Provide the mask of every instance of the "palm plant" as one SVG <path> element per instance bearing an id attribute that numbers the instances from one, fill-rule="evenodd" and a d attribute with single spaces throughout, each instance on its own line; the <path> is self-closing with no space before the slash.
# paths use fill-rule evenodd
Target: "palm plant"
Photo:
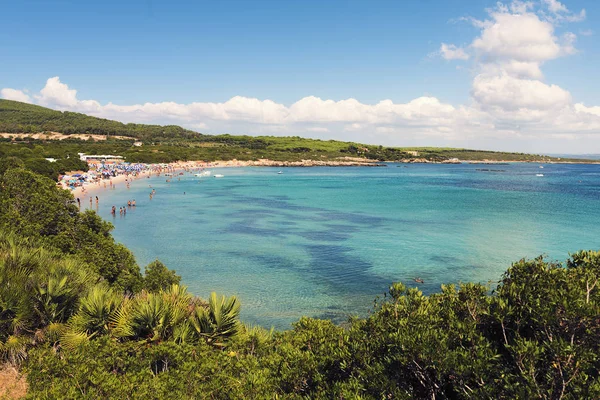
<path id="1" fill-rule="evenodd" d="M 10 335 L 4 342 L 0 341 L 0 359 L 5 361 L 13 365 L 16 365 L 22 362 L 27 356 L 27 347 L 30 341 L 27 337 L 14 335 Z"/>
<path id="2" fill-rule="evenodd" d="M 260 326 L 245 324 L 243 326 L 240 330 L 240 335 L 242 340 L 246 340 L 247 347 L 250 354 L 254 354 L 256 350 L 261 348 L 273 338 L 274 328 L 273 326 L 269 331 Z"/>
<path id="3" fill-rule="evenodd" d="M 11 359 L 19 360 L 21 347 L 27 339 L 31 343 L 49 340 L 56 341 L 65 331 L 65 323 L 76 310 L 79 297 L 88 290 L 89 286 L 97 280 L 97 276 L 72 259 L 62 258 L 43 248 L 9 234 L 0 233 L 0 341 L 4 341 L 2 346 L 4 354 L 9 354 Z"/>
<path id="4" fill-rule="evenodd" d="M 80 299 L 78 310 L 69 321 L 66 329 L 60 336 L 60 341 L 62 346 L 68 348 L 74 348 L 89 340 L 94 336 L 108 333 L 113 325 L 111 321 L 123 303 L 123 297 L 104 285 L 95 285 L 88 293 L 88 294 Z"/>
<path id="5" fill-rule="evenodd" d="M 189 305 L 192 298 L 187 292 L 186 288 L 178 285 L 173 285 L 167 290 L 162 290 L 157 293 L 151 293 L 143 292 L 135 297 L 124 302 L 111 319 L 115 325 L 114 333 L 116 337 L 134 339 L 145 339 L 152 342 L 174 339 L 181 341 L 185 341 L 190 337 L 189 330 L 186 326 L 190 312 Z"/>
<path id="6" fill-rule="evenodd" d="M 240 304 L 235 296 L 218 298 L 215 292 L 212 292 L 209 301 L 208 307 L 196 307 L 192 316 L 191 322 L 197 336 L 206 339 L 208 343 L 221 347 L 224 346 L 223 340 L 236 335 L 239 331 L 240 327 L 239 317 L 240 309 Z"/>

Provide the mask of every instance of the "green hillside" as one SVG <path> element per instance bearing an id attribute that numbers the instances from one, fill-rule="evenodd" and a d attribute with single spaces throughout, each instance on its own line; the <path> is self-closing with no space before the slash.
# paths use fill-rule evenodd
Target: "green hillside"
<path id="1" fill-rule="evenodd" d="M 71 139 L 61 141 L 23 137 L 4 138 L 0 144 L 0 155 L 40 159 L 50 157 L 62 159 L 81 152 L 92 154 L 111 154 L 120 155 L 132 162 L 169 162 L 181 160 L 248 160 L 269 159 L 277 161 L 293 161 L 308 160 L 333 161 L 345 157 L 362 158 L 366 160 L 381 161 L 425 160 L 439 162 L 454 158 L 463 160 L 514 161 L 542 162 L 558 160 L 543 155 L 448 148 L 409 148 L 389 147 L 331 140 L 323 140 L 294 137 L 207 135 L 172 125 L 166 126 L 139 124 L 128 124 L 71 112 L 62 112 L 34 105 L 8 100 L 0 100 L 0 133 L 27 134 L 46 132 L 57 132 L 65 134 L 105 135 L 107 140 L 97 142 Z M 133 147 L 133 139 L 120 140 L 115 136 L 125 136 L 143 141 L 143 147 Z M 14 142 L 19 142 L 23 146 L 13 146 Z"/>
<path id="2" fill-rule="evenodd" d="M 9 133 L 37 133 L 46 131 L 51 132 L 58 132 L 66 134 L 89 134 L 129 136 L 139 138 L 146 138 L 163 137 L 167 138 L 186 137 L 194 137 L 201 136 L 197 133 L 174 125 L 165 126 L 138 124 L 124 124 L 120 122 L 88 116 L 84 114 L 71 112 L 64 112 L 53 110 L 39 106 L 8 100 L 0 100 L 0 132 Z"/>

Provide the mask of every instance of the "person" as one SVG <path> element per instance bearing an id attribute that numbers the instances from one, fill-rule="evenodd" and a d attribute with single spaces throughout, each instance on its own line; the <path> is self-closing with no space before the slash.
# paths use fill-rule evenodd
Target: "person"
<path id="1" fill-rule="evenodd" d="M 97 207 L 99 203 L 99 199 L 98 196 L 95 196 L 96 205 Z"/>
<path id="2" fill-rule="evenodd" d="M 90 195 L 89 203 L 90 201 L 90 209 L 92 206 L 92 201 L 93 199 Z"/>
<path id="3" fill-rule="evenodd" d="M 119 208 L 120 214 L 121 215 L 123 215 L 123 211 L 122 207 Z"/>
<path id="4" fill-rule="evenodd" d="M 186 193 L 184 190 L 183 194 L 185 195 Z"/>
<path id="5" fill-rule="evenodd" d="M 131 207 L 131 200 L 128 200 L 127 205 L 127 207 Z"/>
<path id="6" fill-rule="evenodd" d="M 80 199 L 78 198 L 76 198 L 78 205 L 79 208 L 81 208 L 81 206 Z"/>
<path id="7" fill-rule="evenodd" d="M 136 206 L 136 202 L 135 199 L 133 199 L 132 204 L 133 208 L 134 207 Z"/>
<path id="8" fill-rule="evenodd" d="M 123 215 L 126 215 L 126 209 L 127 208 L 123 207 Z"/>
<path id="9" fill-rule="evenodd" d="M 116 214 L 116 207 L 113 205 L 111 209 L 111 214 L 114 215 Z"/>

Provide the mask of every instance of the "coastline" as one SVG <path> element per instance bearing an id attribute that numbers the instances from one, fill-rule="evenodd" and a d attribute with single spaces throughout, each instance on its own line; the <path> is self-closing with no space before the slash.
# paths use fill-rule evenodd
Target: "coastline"
<path id="1" fill-rule="evenodd" d="M 402 160 L 384 161 L 369 160 L 358 158 L 346 157 L 345 159 L 333 161 L 327 160 L 278 161 L 267 159 L 262 159 L 249 161 L 231 160 L 222 160 L 210 162 L 198 161 L 175 162 L 168 164 L 146 164 L 148 169 L 136 175 L 130 174 L 122 174 L 96 182 L 87 182 L 71 191 L 65 184 L 58 183 L 65 189 L 69 191 L 76 198 L 82 198 L 82 203 L 87 196 L 93 197 L 108 190 L 116 190 L 117 183 L 121 189 L 127 183 L 132 184 L 137 180 L 163 174 L 168 172 L 175 173 L 197 169 L 212 168 L 257 167 L 357 167 L 384 167 L 386 163 L 415 164 L 461 164 L 494 165 L 521 163 L 559 164 L 600 164 L 600 160 L 578 161 L 567 160 L 563 161 L 551 160 L 547 161 L 513 160 L 461 160 L 455 159 L 439 161 L 433 161 L 422 158 L 418 158 Z"/>

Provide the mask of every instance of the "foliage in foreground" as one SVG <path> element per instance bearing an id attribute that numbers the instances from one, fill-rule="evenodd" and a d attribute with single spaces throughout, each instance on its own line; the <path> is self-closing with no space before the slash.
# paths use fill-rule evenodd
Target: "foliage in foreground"
<path id="1" fill-rule="evenodd" d="M 563 267 L 540 259 L 516 262 L 506 273 L 493 293 L 480 284 L 444 285 L 440 293 L 425 296 L 417 289 L 395 284 L 369 317 L 352 319 L 346 329 L 328 321 L 303 318 L 289 331 L 272 334 L 260 329 L 240 326 L 236 333 L 224 338 L 223 346 L 213 346 L 209 340 L 187 341 L 175 335 L 144 334 L 136 340 L 125 340 L 118 334 L 102 333 L 76 347 L 41 345 L 32 352 L 27 364 L 31 398 L 273 398 L 277 395 L 288 398 L 436 398 L 441 399 L 502 398 L 576 399 L 600 397 L 600 359 L 600 296 L 597 283 L 600 276 L 600 252 L 578 252 Z"/>
<path id="2" fill-rule="evenodd" d="M 479 284 L 443 285 L 440 292 L 429 296 L 396 282 L 367 318 L 353 318 L 345 328 L 328 321 L 303 318 L 289 331 L 275 333 L 240 324 L 238 299 L 211 295 L 208 302 L 190 295 L 179 283 L 179 277 L 159 262 L 150 264 L 143 278 L 130 252 L 112 240 L 111 226 L 92 212 L 77 213 L 70 194 L 55 187 L 52 181 L 12 164 L 0 172 L 0 360 L 22 367 L 28 374 L 29 398 L 275 398 L 425 398 L 434 399 L 504 398 L 573 399 L 600 398 L 600 252 L 584 251 L 576 253 L 562 266 L 541 259 L 523 260 L 511 265 L 494 291 Z"/>

